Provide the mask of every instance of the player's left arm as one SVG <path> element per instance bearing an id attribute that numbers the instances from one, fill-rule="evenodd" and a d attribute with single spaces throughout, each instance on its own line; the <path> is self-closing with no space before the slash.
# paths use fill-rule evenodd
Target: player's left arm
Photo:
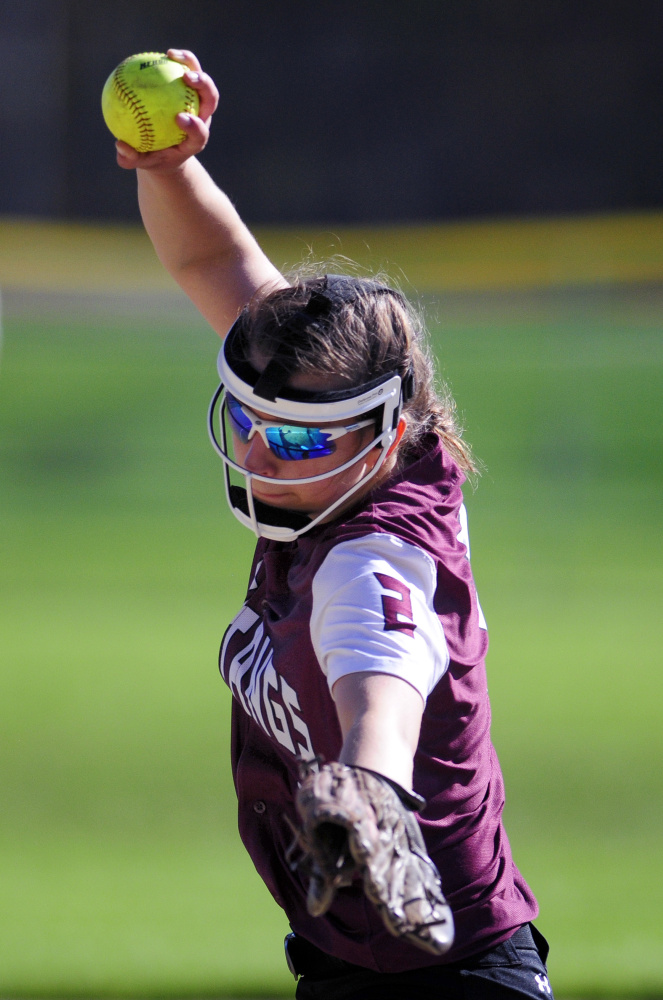
<path id="1" fill-rule="evenodd" d="M 303 765 L 302 783 L 296 797 L 302 825 L 297 839 L 310 870 L 307 907 L 314 917 L 328 911 L 338 889 L 361 877 L 367 898 L 373 903 L 390 932 L 437 956 L 446 953 L 454 940 L 453 916 L 443 894 L 440 876 L 427 851 L 419 825 L 413 814 L 426 806 L 412 785 L 414 756 L 417 749 L 425 701 L 448 667 L 449 659 L 443 628 L 433 606 L 436 580 L 435 563 L 423 550 L 394 536 L 378 533 L 338 543 L 323 560 L 312 583 L 311 637 L 318 661 L 329 685 L 343 736 L 338 761 Z"/>
<path id="2" fill-rule="evenodd" d="M 311 636 L 314 649 L 335 703 L 343 739 L 339 761 L 370 768 L 411 789 L 413 766 L 426 699 L 445 673 L 450 660 L 445 635 L 434 605 L 437 577 L 434 560 L 418 546 L 382 532 L 340 542 L 328 553 L 315 574 L 312 585 Z"/>
<path id="3" fill-rule="evenodd" d="M 424 704 L 421 694 L 404 679 L 393 675 L 364 671 L 344 675 L 334 683 L 332 693 L 343 736 L 343 744 L 339 759 L 342 763 L 362 766 L 389 777 L 407 789 L 412 789 L 413 759 L 418 742 Z"/>
<path id="4" fill-rule="evenodd" d="M 302 861 L 309 873 L 307 909 L 315 917 L 328 911 L 339 888 L 361 879 L 365 893 L 389 932 L 432 954 L 445 955 L 454 941 L 454 919 L 443 892 L 440 874 L 428 854 L 421 829 L 413 813 L 425 807 L 425 801 L 411 791 L 412 759 L 417 742 L 424 697 L 399 676 L 367 672 L 355 672 L 338 678 L 332 689 L 344 735 L 340 762 L 304 763 L 296 801 L 301 823 L 296 842 L 303 851 Z"/>

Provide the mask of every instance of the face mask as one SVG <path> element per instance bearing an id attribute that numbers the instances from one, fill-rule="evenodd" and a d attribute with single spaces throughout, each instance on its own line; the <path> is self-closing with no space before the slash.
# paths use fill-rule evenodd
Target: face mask
<path id="1" fill-rule="evenodd" d="M 293 540 L 325 519 L 378 473 L 396 436 L 401 407 L 412 396 L 412 378 L 408 375 L 404 382 L 398 373 L 390 372 L 362 385 L 343 390 L 317 391 L 293 389 L 288 386 L 288 366 L 274 358 L 262 372 L 254 368 L 244 354 L 240 345 L 245 342 L 241 334 L 246 317 L 242 313 L 229 332 L 218 356 L 219 385 L 209 408 L 208 427 L 212 444 L 224 463 L 226 494 L 229 505 L 236 518 L 260 537 L 286 541 Z M 366 474 L 324 510 L 313 517 L 271 506 L 253 496 L 252 483 L 256 481 L 275 483 L 275 478 L 252 473 L 234 460 L 226 423 L 240 440 L 246 442 L 257 432 L 268 447 L 283 461 L 298 461 L 333 454 L 336 440 L 350 431 L 373 425 L 376 430 L 372 440 L 348 461 L 323 473 L 290 479 L 278 477 L 278 482 L 285 485 L 323 481 L 349 468 L 375 448 L 380 450 L 377 460 Z M 355 280 L 342 276 L 327 276 L 323 294 L 315 293 L 299 318 L 305 327 L 337 303 L 338 299 L 349 300 L 357 294 Z M 270 413 L 269 421 L 258 417 L 256 411 Z M 385 287 L 375 283 L 374 291 L 391 292 Z"/>

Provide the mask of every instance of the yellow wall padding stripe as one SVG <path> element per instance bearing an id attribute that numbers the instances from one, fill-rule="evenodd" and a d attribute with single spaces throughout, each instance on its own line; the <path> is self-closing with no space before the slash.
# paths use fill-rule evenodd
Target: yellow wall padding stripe
<path id="1" fill-rule="evenodd" d="M 610 283 L 663 281 L 663 211 L 560 218 L 502 220 L 360 228 L 333 227 L 259 228 L 255 232 L 272 260 L 280 267 L 291 268 L 304 258 L 323 261 L 346 257 L 368 271 L 383 271 L 408 292 L 478 291 Z M 0 288 L 51 291 L 128 292 L 170 290 L 175 287 L 159 263 L 143 230 L 137 225 L 74 224 L 21 219 L 0 219 Z M 344 262 L 336 259 L 335 266 L 340 269 Z"/>

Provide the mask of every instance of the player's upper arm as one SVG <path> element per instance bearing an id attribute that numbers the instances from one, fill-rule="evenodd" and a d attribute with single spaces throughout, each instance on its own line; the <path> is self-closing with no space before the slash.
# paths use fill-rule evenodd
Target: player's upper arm
<path id="1" fill-rule="evenodd" d="M 176 279 L 180 285 L 207 321 L 220 336 L 224 337 L 243 308 L 258 290 L 272 290 L 289 285 L 286 280 L 261 252 L 254 254 L 247 254 L 230 265 L 212 257 L 204 260 L 193 261 L 179 272 Z"/>
<path id="2" fill-rule="evenodd" d="M 197 159 L 192 157 L 184 162 L 179 170 L 165 173 L 154 169 L 138 169 L 138 199 L 143 222 L 160 261 L 215 330 L 223 337 L 238 314 L 259 288 L 287 286 L 287 282 L 263 251 L 225 193 L 221 191 Z"/>
<path id="3" fill-rule="evenodd" d="M 406 681 L 416 689 L 424 700 L 446 671 L 450 659 L 442 625 L 433 605 L 436 586 L 436 571 L 433 559 L 422 550 L 391 535 L 377 533 L 340 543 L 329 552 L 314 578 L 311 635 L 316 655 L 331 689 L 338 679 L 346 674 L 367 671 L 394 675 Z"/>

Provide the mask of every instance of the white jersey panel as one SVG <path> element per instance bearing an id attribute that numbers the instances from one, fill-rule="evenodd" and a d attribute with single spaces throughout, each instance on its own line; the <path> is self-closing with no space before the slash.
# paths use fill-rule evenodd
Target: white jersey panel
<path id="1" fill-rule="evenodd" d="M 315 575 L 312 586 L 311 636 L 315 653 L 331 688 L 340 677 L 353 672 L 370 671 L 398 676 L 410 683 L 426 699 L 448 667 L 449 655 L 442 625 L 433 605 L 437 582 L 435 564 L 432 558 L 418 547 L 389 534 L 375 533 L 340 543 L 332 548 Z"/>

